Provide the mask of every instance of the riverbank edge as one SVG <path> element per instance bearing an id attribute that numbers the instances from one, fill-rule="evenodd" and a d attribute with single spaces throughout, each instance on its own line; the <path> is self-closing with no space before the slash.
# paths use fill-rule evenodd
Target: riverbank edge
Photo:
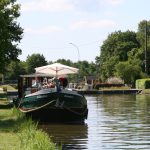
<path id="1" fill-rule="evenodd" d="M 23 150 L 30 149 L 32 150 L 36 148 L 38 150 L 44 149 L 45 150 L 50 150 L 48 149 L 54 150 L 56 149 L 56 145 L 52 142 L 50 136 L 45 132 L 40 129 L 38 129 L 38 123 L 34 122 L 31 118 L 26 118 L 24 115 L 20 114 L 16 108 L 11 108 L 13 109 L 0 109 L 2 113 L 1 114 L 0 125 L 2 128 L 0 131 L 0 135 L 3 134 L 5 134 L 5 147 L 2 147 L 2 144 L 0 148 L 5 149 L 13 149 L 13 147 L 11 147 L 11 145 L 16 146 L 15 149 L 18 150 L 21 148 Z M 10 141 L 6 139 L 9 139 L 9 135 L 14 136 L 15 139 L 19 139 L 14 143 L 12 141 L 10 146 L 10 144 Z M 8 117 L 3 117 L 7 115 L 5 114 L 11 114 L 6 116 Z M 12 111 L 13 113 L 13 114 L 11 113 Z M 4 114 L 4 116 L 1 115 Z M 10 130 L 9 128 L 10 125 Z M 8 134 L 8 138 L 7 136 Z"/>
<path id="2" fill-rule="evenodd" d="M 79 92 L 78 93 L 87 95 L 90 94 L 138 94 L 142 92 L 142 89 L 111 89 L 97 90 L 82 90 L 80 89 L 75 91 Z"/>
<path id="3" fill-rule="evenodd" d="M 138 93 L 142 94 L 140 93 L 144 94 L 147 93 L 145 94 L 150 94 L 150 89 L 145 90 L 141 89 L 107 89 L 97 90 L 93 89 L 89 90 L 79 89 L 72 89 L 78 92 L 80 94 L 140 94 Z M 18 92 L 16 91 L 7 91 L 7 93 L 0 93 L 0 98 L 3 98 L 11 95 L 12 96 L 17 96 L 18 94 Z"/>

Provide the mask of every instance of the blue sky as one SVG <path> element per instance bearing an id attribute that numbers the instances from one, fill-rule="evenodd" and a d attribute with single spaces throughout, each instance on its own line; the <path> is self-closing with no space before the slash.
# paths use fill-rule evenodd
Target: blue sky
<path id="1" fill-rule="evenodd" d="M 86 60 L 90 62 L 95 61 L 95 57 L 100 54 L 100 47 L 109 34 L 115 31 L 119 30 L 124 31 L 128 30 L 137 31 L 138 23 L 143 20 L 149 20 L 150 16 L 149 12 L 150 0 L 17 0 L 21 5 L 21 15 L 18 20 L 22 28 L 24 28 L 24 35 L 22 40 L 19 46 L 22 50 L 22 55 L 18 57 L 22 60 L 26 60 L 27 56 L 34 53 L 38 53 L 43 54 L 47 61 L 55 61 L 59 59 L 69 59 L 75 62 L 79 60 Z"/>

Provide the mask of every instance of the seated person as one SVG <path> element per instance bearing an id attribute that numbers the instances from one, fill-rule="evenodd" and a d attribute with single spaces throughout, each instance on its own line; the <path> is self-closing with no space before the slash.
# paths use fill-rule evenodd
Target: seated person
<path id="1" fill-rule="evenodd" d="M 45 83 L 44 81 L 42 86 L 44 89 L 48 87 L 46 81 Z"/>
<path id="2" fill-rule="evenodd" d="M 60 78 L 59 78 L 61 86 L 63 86 L 63 88 L 67 87 L 68 83 L 68 82 L 67 78 L 62 77 Z"/>
<path id="3" fill-rule="evenodd" d="M 55 88 L 55 84 L 54 81 L 48 82 L 48 86 L 47 84 L 48 88 Z"/>

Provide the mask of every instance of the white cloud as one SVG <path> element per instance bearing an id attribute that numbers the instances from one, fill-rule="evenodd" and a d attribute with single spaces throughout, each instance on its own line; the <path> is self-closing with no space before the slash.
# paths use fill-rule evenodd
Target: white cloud
<path id="1" fill-rule="evenodd" d="M 54 26 L 47 26 L 49 27 L 37 28 L 25 28 L 24 32 L 25 30 L 25 33 L 29 33 L 40 34 L 47 34 L 53 32 L 57 32 L 63 30 L 61 28 Z"/>
<path id="2" fill-rule="evenodd" d="M 73 30 L 87 28 L 101 28 L 112 27 L 116 25 L 117 24 L 113 21 L 109 20 L 100 20 L 96 21 L 90 20 L 84 20 L 82 21 L 76 22 L 71 25 L 71 29 Z"/>
<path id="3" fill-rule="evenodd" d="M 109 18 L 114 16 L 115 15 L 113 11 L 110 11 L 108 10 L 103 12 L 103 17 L 104 15 L 107 19 L 109 16 Z"/>
<path id="4" fill-rule="evenodd" d="M 22 4 L 21 7 L 22 11 L 45 11 L 54 12 L 69 11 L 74 9 L 72 4 L 68 2 L 70 1 L 68 0 L 32 0 L 27 2 L 25 2 L 25 1 L 20 4 Z"/>
<path id="5" fill-rule="evenodd" d="M 102 4 L 105 4 L 114 5 L 114 6 L 122 4 L 124 1 L 125 0 L 100 0 L 101 5 Z"/>

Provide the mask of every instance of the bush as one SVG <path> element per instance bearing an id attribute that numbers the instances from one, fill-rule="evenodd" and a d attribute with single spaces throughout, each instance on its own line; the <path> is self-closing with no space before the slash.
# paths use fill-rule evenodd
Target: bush
<path id="1" fill-rule="evenodd" d="M 37 126 L 38 124 L 33 121 L 32 120 L 31 118 L 27 118 L 24 113 L 21 113 L 18 109 L 14 108 L 12 109 L 1 109 L 0 113 L 1 113 L 0 127 L 1 131 L 0 134 L 1 132 L 0 150 L 2 149 L 3 150 L 54 150 L 56 149 L 55 145 L 51 140 L 48 134 L 37 128 Z"/>
<path id="2" fill-rule="evenodd" d="M 20 141 L 21 141 L 20 146 L 21 149 L 24 150 L 54 150 L 55 148 L 55 144 L 51 142 L 50 138 L 47 133 L 46 133 L 39 129 L 37 129 L 37 124 L 32 121 L 33 120 L 29 118 L 27 121 L 22 124 L 20 128 L 20 132 L 18 133 Z"/>
<path id="3" fill-rule="evenodd" d="M 147 79 L 142 79 L 136 80 L 136 88 L 139 89 L 150 89 L 150 79 L 149 78 Z"/>
<path id="4" fill-rule="evenodd" d="M 98 90 L 101 88 L 106 88 L 117 87 L 121 87 L 125 85 L 123 84 L 115 84 L 103 83 L 99 83 L 101 84 L 97 84 L 93 87 Z"/>

